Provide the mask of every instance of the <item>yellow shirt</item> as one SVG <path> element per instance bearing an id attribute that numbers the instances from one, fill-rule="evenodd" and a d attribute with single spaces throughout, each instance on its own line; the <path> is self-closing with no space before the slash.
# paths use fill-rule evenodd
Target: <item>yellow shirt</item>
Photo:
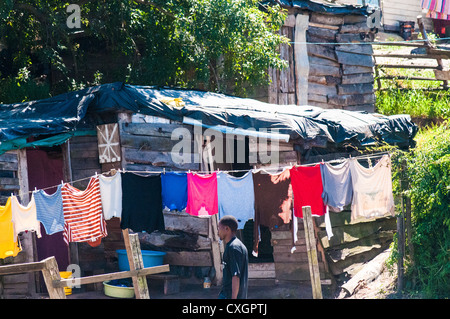
<path id="1" fill-rule="evenodd" d="M 0 206 L 0 258 L 12 257 L 16 256 L 21 250 L 21 248 L 17 241 L 17 236 L 14 231 L 14 226 L 12 221 L 11 198 L 8 198 L 7 202 L 5 206 Z"/>

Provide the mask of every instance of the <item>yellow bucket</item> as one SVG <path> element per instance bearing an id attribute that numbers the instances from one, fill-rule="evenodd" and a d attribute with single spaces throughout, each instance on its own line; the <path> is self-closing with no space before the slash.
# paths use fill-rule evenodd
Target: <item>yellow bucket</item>
<path id="1" fill-rule="evenodd" d="M 70 271 L 64 271 L 60 272 L 61 279 L 68 279 L 72 278 L 72 272 Z M 70 287 L 64 287 L 65 296 L 66 295 L 71 295 L 72 293 L 72 288 Z"/>

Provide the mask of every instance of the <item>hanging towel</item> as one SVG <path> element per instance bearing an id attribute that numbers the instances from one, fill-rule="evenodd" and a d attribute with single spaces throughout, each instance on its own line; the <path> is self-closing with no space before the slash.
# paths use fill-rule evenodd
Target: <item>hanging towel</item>
<path id="1" fill-rule="evenodd" d="M 218 201 L 219 219 L 226 215 L 233 215 L 238 221 L 238 229 L 243 229 L 247 220 L 254 218 L 255 210 L 254 206 L 255 204 L 253 178 L 251 170 L 241 177 L 235 177 L 223 172 L 217 172 L 217 179 Z"/>
<path id="2" fill-rule="evenodd" d="M 328 163 L 319 164 L 320 166 L 323 188 L 322 198 L 325 205 L 328 205 L 332 212 L 340 212 L 345 208 L 343 207 L 351 204 L 353 192 L 350 168 L 350 164 L 348 160 L 338 165 L 332 165 Z"/>
<path id="3" fill-rule="evenodd" d="M 176 210 L 181 211 L 186 208 L 187 202 L 187 173 L 167 172 L 161 175 L 162 197 L 163 207 L 168 210 Z"/>
<path id="4" fill-rule="evenodd" d="M 350 168 L 352 176 L 353 195 L 351 219 L 354 220 L 361 216 L 368 218 L 387 215 L 385 214 L 395 215 L 394 208 L 395 208 L 392 188 L 391 165 L 390 157 L 385 154 L 373 168 L 365 168 L 355 159 L 350 159 Z"/>
<path id="5" fill-rule="evenodd" d="M 122 190 L 121 173 L 116 173 L 115 175 L 109 176 L 99 175 L 100 190 L 101 196 L 101 201 L 105 220 L 109 220 L 114 217 L 121 218 L 122 210 Z"/>
<path id="6" fill-rule="evenodd" d="M 294 211 L 297 217 L 303 218 L 302 206 L 311 206 L 311 211 L 313 216 L 323 216 L 327 212 L 322 198 L 323 188 L 320 166 L 317 165 L 312 167 L 304 166 L 290 168 L 291 180 L 294 198 Z"/>
<path id="7" fill-rule="evenodd" d="M 253 250 L 252 254 L 257 257 L 260 237 L 259 225 L 263 225 L 271 229 L 277 228 L 284 224 L 290 223 L 292 216 L 292 190 L 290 176 L 290 171 L 287 169 L 277 174 L 271 174 L 263 170 L 254 172 L 253 175 L 255 202 L 254 235 Z"/>
<path id="8" fill-rule="evenodd" d="M 53 194 L 49 195 L 43 190 L 38 190 L 33 193 L 33 197 L 35 201 L 37 219 L 43 224 L 45 231 L 47 235 L 51 235 L 60 232 L 64 230 L 64 218 L 62 197 L 61 190 L 61 185 L 58 185 L 56 190 Z"/>
<path id="9" fill-rule="evenodd" d="M 102 238 L 107 236 L 106 224 L 103 215 L 102 211 L 100 190 L 98 177 L 91 177 L 85 190 L 81 191 L 67 183 L 64 184 L 61 189 L 63 204 L 63 210 L 65 223 L 64 234 L 64 239 L 67 245 L 70 242 L 80 242 L 97 243 Z"/>
<path id="10" fill-rule="evenodd" d="M 15 234 L 13 221 L 12 221 L 11 196 L 7 201 L 5 206 L 0 206 L 0 258 L 2 259 L 8 257 L 15 257 L 21 250 L 20 243 L 17 239 L 17 234 Z"/>
<path id="11" fill-rule="evenodd" d="M 153 174 L 149 176 L 143 176 L 132 173 L 122 173 L 122 209 L 121 228 L 125 229 L 129 228 L 135 232 L 139 232 L 144 231 L 150 233 L 156 230 L 165 231 L 161 192 L 161 179 L 160 174 Z"/>
<path id="12" fill-rule="evenodd" d="M 217 176 L 215 172 L 214 173 L 201 175 L 201 174 L 187 173 L 188 193 L 188 197 L 186 211 L 188 213 L 195 216 L 204 216 L 213 215 L 218 213 L 217 181 Z"/>
<path id="13" fill-rule="evenodd" d="M 32 196 L 30 201 L 26 207 L 20 204 L 16 196 L 11 196 L 11 204 L 12 216 L 14 225 L 15 233 L 18 234 L 24 231 L 35 231 L 38 238 L 41 238 L 40 224 L 37 218 L 37 214 L 34 196 Z"/>

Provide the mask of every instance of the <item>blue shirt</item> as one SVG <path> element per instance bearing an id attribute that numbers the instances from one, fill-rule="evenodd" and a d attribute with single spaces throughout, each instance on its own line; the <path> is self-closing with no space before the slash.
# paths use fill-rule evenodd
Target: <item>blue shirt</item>
<path id="1" fill-rule="evenodd" d="M 186 208 L 187 202 L 187 173 L 167 172 L 162 174 L 161 175 L 162 197 L 163 208 L 164 206 L 171 210 L 176 210 L 181 211 Z"/>
<path id="2" fill-rule="evenodd" d="M 218 202 L 219 214 L 219 219 L 226 215 L 233 215 L 238 221 L 238 229 L 243 229 L 247 220 L 254 219 L 255 211 L 255 203 L 253 179 L 253 173 L 250 171 L 241 177 L 235 177 L 223 172 L 218 172 L 217 175 Z"/>
<path id="3" fill-rule="evenodd" d="M 37 220 L 41 222 L 45 228 L 46 234 L 50 235 L 64 230 L 64 219 L 62 197 L 61 189 L 61 185 L 58 185 L 56 192 L 51 195 L 49 195 L 42 190 L 38 190 L 32 193 L 35 201 L 36 208 Z"/>

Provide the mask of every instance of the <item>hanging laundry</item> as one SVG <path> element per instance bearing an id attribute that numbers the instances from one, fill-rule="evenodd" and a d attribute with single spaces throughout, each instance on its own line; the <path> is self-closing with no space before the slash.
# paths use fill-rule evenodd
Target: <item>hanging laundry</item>
<path id="1" fill-rule="evenodd" d="M 311 206 L 311 211 L 313 216 L 322 216 L 327 212 L 322 198 L 323 188 L 320 166 L 316 165 L 311 167 L 307 166 L 294 167 L 290 169 L 290 174 L 294 199 L 294 211 L 297 217 L 303 218 L 302 206 Z"/>
<path id="2" fill-rule="evenodd" d="M 7 201 L 5 206 L 0 206 L 0 258 L 2 259 L 8 257 L 15 257 L 21 250 L 20 242 L 17 239 L 17 235 L 14 230 L 14 225 L 12 219 L 11 200 L 11 196 Z"/>
<path id="3" fill-rule="evenodd" d="M 165 231 L 161 192 L 161 179 L 160 174 L 153 174 L 149 176 L 143 176 L 127 172 L 122 174 L 122 216 L 120 225 L 122 229 L 130 229 L 136 232 L 144 231 L 150 233 L 156 230 Z"/>
<path id="4" fill-rule="evenodd" d="M 395 208 L 392 188 L 391 165 L 390 156 L 384 155 L 375 166 L 368 168 L 363 167 L 356 159 L 350 159 L 350 168 L 352 176 L 353 195 L 351 219 L 354 220 L 361 216 L 368 218 L 379 216 L 383 216 L 387 214 L 394 216 L 394 208 Z"/>
<path id="5" fill-rule="evenodd" d="M 422 0 L 421 4 L 423 9 L 427 11 L 426 17 L 429 18 L 447 20 L 450 18 L 450 1 L 446 0 Z"/>
<path id="6" fill-rule="evenodd" d="M 64 230 L 64 218 L 62 196 L 61 189 L 61 185 L 58 185 L 56 190 L 53 194 L 49 195 L 43 190 L 38 190 L 33 192 L 33 197 L 35 201 L 36 209 L 37 220 L 41 222 L 44 227 L 45 231 L 47 235 L 51 235 L 60 232 Z"/>
<path id="7" fill-rule="evenodd" d="M 36 232 L 37 237 L 41 238 L 40 226 L 40 222 L 38 221 L 34 196 L 32 196 L 30 201 L 26 207 L 20 204 L 16 196 L 11 196 L 11 205 L 12 217 L 14 225 L 15 233 L 18 234 L 24 231 L 32 231 Z"/>
<path id="8" fill-rule="evenodd" d="M 163 208 L 170 210 L 176 210 L 181 211 L 186 208 L 187 202 L 187 173 L 170 172 L 166 172 L 161 175 L 162 196 Z"/>
<path id="9" fill-rule="evenodd" d="M 191 173 L 187 173 L 188 193 L 188 197 L 186 211 L 188 213 L 195 216 L 204 216 L 213 215 L 218 213 L 217 181 L 217 176 L 215 172 L 213 173 L 204 175 Z"/>
<path id="10" fill-rule="evenodd" d="M 344 206 L 351 205 L 353 192 L 350 168 L 350 164 L 348 160 L 337 165 L 332 165 L 329 163 L 324 163 L 320 164 L 321 175 L 322 179 L 323 189 L 322 198 L 325 205 L 328 205 L 332 212 L 341 212 L 344 208 Z"/>
<path id="11" fill-rule="evenodd" d="M 255 214 L 255 201 L 254 194 L 253 175 L 251 170 L 241 177 L 235 177 L 223 172 L 217 172 L 217 187 L 218 199 L 219 219 L 226 215 L 233 215 L 238 221 L 238 229 L 243 229 L 245 224 L 249 219 L 253 219 Z"/>
<path id="12" fill-rule="evenodd" d="M 122 187 L 121 174 L 119 173 L 114 174 L 116 175 L 110 176 L 99 175 L 99 180 L 101 199 L 103 213 L 105 220 L 109 220 L 114 217 L 121 218 L 122 212 Z"/>
<path id="13" fill-rule="evenodd" d="M 65 182 L 61 189 L 65 224 L 64 235 L 64 239 L 67 244 L 70 242 L 87 242 L 91 245 L 98 245 L 103 237 L 107 236 L 106 224 L 103 216 L 101 202 L 101 197 L 98 177 L 91 177 L 85 190 L 82 191 Z"/>
<path id="14" fill-rule="evenodd" d="M 257 171 L 253 173 L 253 177 L 255 201 L 254 234 L 253 250 L 252 254 L 257 257 L 260 237 L 259 225 L 263 225 L 271 229 L 277 228 L 284 224 L 290 223 L 292 216 L 292 191 L 290 175 L 290 171 L 287 169 L 277 174 L 271 174 L 265 171 Z"/>

